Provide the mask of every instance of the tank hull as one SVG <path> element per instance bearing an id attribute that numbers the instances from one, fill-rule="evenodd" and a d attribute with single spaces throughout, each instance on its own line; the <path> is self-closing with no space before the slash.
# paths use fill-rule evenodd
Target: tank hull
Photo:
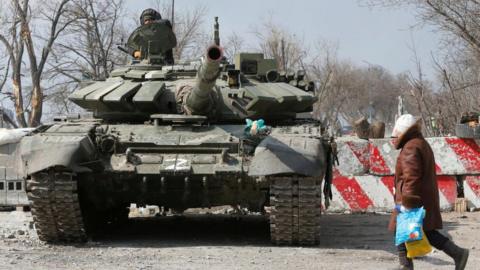
<path id="1" fill-rule="evenodd" d="M 125 125 L 107 125 L 100 122 L 79 122 L 74 124 L 64 123 L 50 126 L 41 132 L 25 138 L 20 144 L 28 194 L 41 239 L 48 242 L 69 241 L 83 241 L 101 223 L 117 222 L 127 217 L 126 209 L 132 203 L 139 205 L 156 205 L 179 213 L 189 208 L 205 208 L 224 205 L 238 206 L 270 216 L 272 241 L 278 244 L 293 244 L 310 245 L 318 242 L 318 227 L 321 205 L 321 186 L 326 172 L 328 151 L 316 125 L 280 126 L 274 127 L 268 136 L 253 137 L 245 133 L 243 125 L 163 125 L 159 124 Z M 41 156 L 54 156 L 59 157 L 46 159 Z"/>

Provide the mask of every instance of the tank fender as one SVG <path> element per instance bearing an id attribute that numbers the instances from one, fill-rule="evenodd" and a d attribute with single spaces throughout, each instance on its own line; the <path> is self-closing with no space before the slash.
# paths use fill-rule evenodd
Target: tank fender
<path id="1" fill-rule="evenodd" d="M 82 164 L 96 160 L 96 153 L 94 144 L 87 135 L 70 136 L 64 136 L 39 134 L 37 135 L 24 137 L 20 144 L 20 160 L 24 177 L 31 174 L 56 166 L 60 166 L 68 168 L 75 172 L 89 172 L 89 168 L 82 166 Z"/>
<path id="2" fill-rule="evenodd" d="M 248 174 L 251 176 L 264 176 L 280 174 L 295 174 L 316 177 L 324 177 L 326 170 L 327 156 L 325 147 L 321 139 L 301 137 L 283 136 L 271 136 L 265 138 L 257 147 L 250 165 Z"/>

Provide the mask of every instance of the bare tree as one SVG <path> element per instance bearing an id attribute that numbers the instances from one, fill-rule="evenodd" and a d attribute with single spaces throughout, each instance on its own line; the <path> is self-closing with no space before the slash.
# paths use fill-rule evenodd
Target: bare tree
<path id="1" fill-rule="evenodd" d="M 320 40 L 311 52 L 315 57 L 305 65 L 311 79 L 317 82 L 317 93 L 318 101 L 314 108 L 314 114 L 316 118 L 322 121 L 325 126 L 329 126 L 332 131 L 338 130 L 343 123 L 348 122 L 351 124 L 356 120 L 362 117 L 370 117 L 374 120 L 389 122 L 394 121 L 395 110 L 390 109 L 396 106 L 396 97 L 400 89 L 401 81 L 398 77 L 393 75 L 381 66 L 370 64 L 366 66 L 359 66 L 347 61 L 339 59 L 337 55 L 338 45 Z"/>
<path id="2" fill-rule="evenodd" d="M 228 35 L 225 41 L 225 42 L 222 43 L 222 47 L 224 48 L 225 57 L 231 61 L 232 61 L 235 55 L 235 54 L 239 53 L 242 49 L 244 49 L 245 40 L 240 35 L 235 32 L 232 32 L 232 34 Z"/>
<path id="3" fill-rule="evenodd" d="M 126 35 L 123 28 L 121 20 L 123 13 L 123 0 L 72 0 L 72 5 L 71 10 L 67 15 L 69 20 L 73 21 L 63 38 L 58 41 L 55 51 L 55 62 L 51 62 L 51 68 L 58 73 L 68 77 L 77 82 L 81 80 L 81 75 L 86 75 L 95 80 L 103 80 L 108 77 L 109 73 L 117 63 L 119 56 L 120 56 L 116 47 Z"/>
<path id="4" fill-rule="evenodd" d="M 428 135 L 433 135 L 432 124 L 431 120 L 433 116 L 431 107 L 432 99 L 430 95 L 431 93 L 431 89 L 428 84 L 428 83 L 424 78 L 424 76 L 421 65 L 417 61 L 417 71 L 415 76 L 411 72 L 407 77 L 408 83 L 408 89 L 403 90 L 408 91 L 411 96 L 414 100 L 414 104 L 416 104 L 416 108 L 420 115 L 426 131 Z"/>
<path id="5" fill-rule="evenodd" d="M 164 18 L 167 18 L 174 23 L 173 28 L 177 38 L 177 46 L 174 50 L 174 58 L 177 60 L 185 58 L 196 57 L 200 55 L 205 51 L 206 47 L 205 43 L 212 40 L 204 30 L 204 20 L 206 15 L 207 9 L 205 5 L 199 4 L 183 10 L 175 10 L 174 14 L 175 18 L 171 18 L 172 10 L 171 1 L 151 0 L 152 6 L 160 12 Z"/>
<path id="6" fill-rule="evenodd" d="M 408 5 L 417 9 L 419 18 L 421 22 L 430 24 L 436 27 L 442 32 L 460 39 L 465 42 L 476 52 L 478 58 L 480 55 L 480 30 L 478 26 L 480 25 L 480 19 L 478 15 L 480 11 L 480 2 L 476 0 L 456 0 L 454 1 L 448 0 L 365 0 L 366 3 L 372 6 L 388 6 L 392 7 L 404 5 Z"/>
<path id="7" fill-rule="evenodd" d="M 10 70 L 10 57 L 9 59 L 7 55 L 6 57 L 8 59 L 4 64 L 5 66 L 1 68 L 0 67 L 0 72 L 3 72 L 3 74 L 0 74 L 0 94 L 5 86 L 8 79 L 9 74 Z M 3 56 L 2 59 L 4 58 Z"/>
<path id="8" fill-rule="evenodd" d="M 45 3 L 32 3 L 28 0 L 10 0 L 9 16 L 4 13 L 0 22 L 4 27 L 0 33 L 0 40 L 9 55 L 11 68 L 11 80 L 12 90 L 7 94 L 11 94 L 15 107 L 16 119 L 19 125 L 23 127 L 27 126 L 37 126 L 41 120 L 43 109 L 44 92 L 42 86 L 42 76 L 53 46 L 59 36 L 71 22 L 64 20 L 64 15 L 67 10 L 67 5 L 71 0 L 64 0 Z M 48 37 L 43 40 L 36 37 L 32 30 L 33 22 L 43 24 L 47 30 L 45 36 Z M 28 70 L 31 88 L 26 94 L 24 84 L 23 69 Z M 23 61 L 25 52 L 28 60 L 25 65 Z M 25 114 L 26 110 L 29 112 L 28 119 Z M 42 48 L 37 51 L 36 46 Z M 29 98 L 25 104 L 25 97 Z M 31 12 L 35 9 L 35 13 Z"/>
<path id="9" fill-rule="evenodd" d="M 69 12 L 65 15 L 67 20 L 73 21 L 70 26 L 59 40 L 53 49 L 52 58 L 48 66 L 49 82 L 51 86 L 48 95 L 48 102 L 55 106 L 57 111 L 69 113 L 71 104 L 67 100 L 68 95 L 72 92 L 85 80 L 105 80 L 115 66 L 125 63 L 128 56 L 116 48 L 127 36 L 122 20 L 124 16 L 124 0 L 71 0 Z"/>
<path id="10" fill-rule="evenodd" d="M 304 59 L 307 54 L 308 48 L 305 47 L 305 43 L 303 39 L 289 32 L 280 26 L 274 23 L 272 19 L 271 19 L 263 23 L 261 27 L 253 30 L 258 40 L 259 48 L 266 56 L 277 60 L 277 63 L 279 70 L 284 71 L 297 68 L 302 66 L 302 59 Z"/>
<path id="11" fill-rule="evenodd" d="M 408 6 L 415 8 L 420 23 L 432 25 L 443 35 L 443 42 L 442 51 L 432 56 L 435 68 L 437 72 L 438 88 L 424 92 L 427 83 L 418 72 L 420 69 L 417 64 L 417 76 L 410 76 L 410 84 L 415 94 L 418 110 L 424 118 L 434 119 L 437 126 L 441 126 L 442 133 L 448 133 L 452 131 L 455 123 L 459 119 L 462 112 L 472 110 L 480 110 L 480 102 L 478 98 L 480 91 L 480 21 L 478 15 L 480 11 L 480 2 L 475 0 L 459 0 L 455 1 L 445 0 L 408 0 L 404 1 L 394 0 L 367 0 L 366 3 L 373 6 L 385 6 L 389 7 Z M 426 129 L 432 129 L 432 124 L 426 124 Z M 430 130 L 430 133 L 438 133 L 438 131 Z"/>

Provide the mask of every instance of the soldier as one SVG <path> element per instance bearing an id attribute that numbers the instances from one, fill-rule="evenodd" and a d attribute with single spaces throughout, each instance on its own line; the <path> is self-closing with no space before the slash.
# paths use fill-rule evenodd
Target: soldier
<path id="1" fill-rule="evenodd" d="M 127 43 L 132 55 L 137 59 L 145 59 L 147 56 L 147 48 L 150 54 L 154 51 L 157 53 L 160 52 L 163 56 L 163 61 L 167 64 L 173 64 L 174 62 L 172 49 L 176 46 L 176 38 L 173 32 L 171 22 L 167 20 L 162 19 L 160 13 L 153 9 L 150 8 L 143 11 L 140 17 L 140 22 L 141 26 L 132 33 Z"/>
<path id="2" fill-rule="evenodd" d="M 150 8 L 143 11 L 140 17 L 140 24 L 143 25 L 152 23 L 156 21 L 162 20 L 160 13 L 153 9 L 150 9 Z M 171 24 L 167 19 L 166 22 L 167 21 L 169 26 L 172 27 Z"/>

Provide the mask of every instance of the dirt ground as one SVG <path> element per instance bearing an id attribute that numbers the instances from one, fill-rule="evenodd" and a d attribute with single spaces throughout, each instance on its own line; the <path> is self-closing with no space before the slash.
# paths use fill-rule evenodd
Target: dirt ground
<path id="1" fill-rule="evenodd" d="M 397 263 L 392 235 L 385 229 L 388 219 L 387 215 L 372 214 L 356 215 L 336 215 L 332 214 L 323 216 L 322 243 L 317 247 L 308 248 L 292 247 L 277 247 L 270 245 L 268 237 L 268 224 L 261 216 L 251 216 L 239 218 L 226 215 L 210 215 L 179 217 L 169 217 L 146 221 L 132 221 L 123 227 L 109 228 L 108 232 L 95 236 L 87 244 L 71 246 L 56 246 L 46 245 L 39 242 L 32 227 L 30 214 L 21 212 L 0 212 L 0 269 L 34 269 L 38 270 L 73 269 L 227 269 L 393 269 Z M 472 250 L 467 269 L 479 269 L 480 261 L 480 212 L 462 214 L 450 213 L 444 214 L 445 228 L 444 233 L 454 238 L 457 243 Z M 454 265 L 448 257 L 441 252 L 435 251 L 428 256 L 415 262 L 417 269 L 454 269 Z"/>

